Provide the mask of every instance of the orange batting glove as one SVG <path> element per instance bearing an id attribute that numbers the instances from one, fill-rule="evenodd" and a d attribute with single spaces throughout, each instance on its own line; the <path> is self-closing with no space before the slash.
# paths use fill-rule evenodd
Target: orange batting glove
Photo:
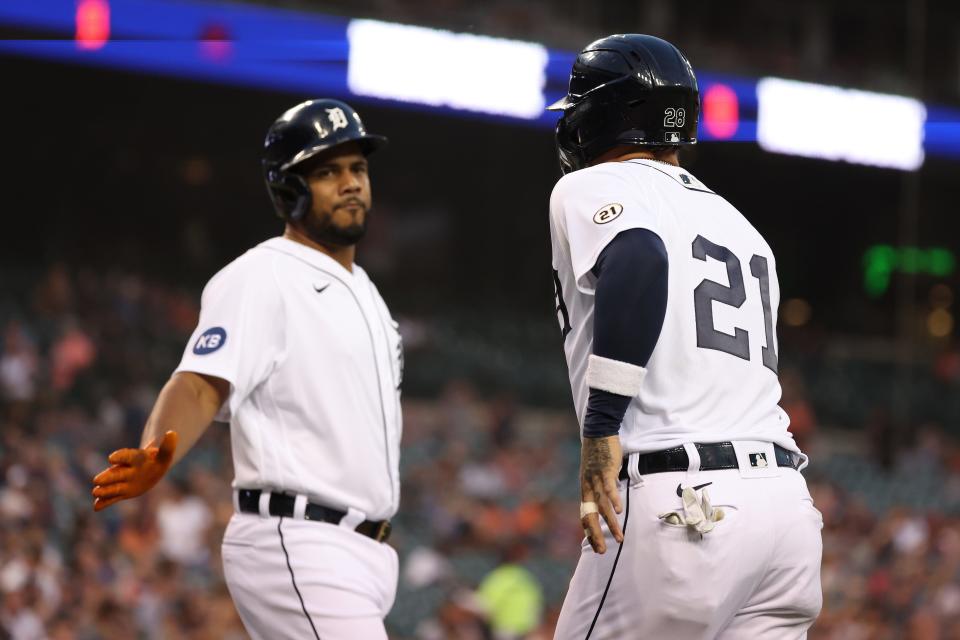
<path id="1" fill-rule="evenodd" d="M 141 495 L 153 487 L 163 476 L 172 464 L 178 438 L 176 432 L 167 431 L 158 447 L 154 446 L 155 440 L 142 449 L 125 448 L 114 451 L 108 458 L 111 466 L 94 477 L 92 494 L 95 498 L 94 510 L 99 511 L 121 500 L 133 498 Z"/>

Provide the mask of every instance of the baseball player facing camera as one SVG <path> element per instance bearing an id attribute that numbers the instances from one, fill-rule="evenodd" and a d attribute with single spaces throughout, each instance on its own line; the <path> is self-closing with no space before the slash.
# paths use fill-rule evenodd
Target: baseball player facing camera
<path id="1" fill-rule="evenodd" d="M 551 108 L 563 111 L 555 133 L 563 176 L 555 186 L 549 206 L 556 299 L 576 411 L 582 430 L 580 518 L 586 535 L 559 619 L 556 637 L 565 640 L 641 638 L 700 639 L 803 639 L 821 608 L 820 570 L 822 517 L 814 507 L 801 471 L 808 461 L 787 430 L 789 419 L 779 407 L 778 352 L 775 329 L 780 295 L 773 252 L 758 231 L 730 204 L 679 165 L 679 147 L 696 143 L 699 101 L 696 79 L 688 60 L 672 44 L 648 35 L 613 35 L 586 46 L 572 67 L 568 95 Z"/>
<path id="2" fill-rule="evenodd" d="M 359 116 L 349 105 L 333 100 L 311 100 L 288 110 L 268 129 L 262 167 L 271 200 L 286 224 L 284 234 L 257 245 L 215 274 L 203 291 L 199 323 L 172 378 L 161 391 L 143 432 L 141 448 L 117 450 L 109 456 L 110 467 L 94 478 L 95 511 L 148 491 L 190 449 L 213 419 L 230 422 L 234 475 L 234 514 L 225 532 L 222 549 L 225 579 L 244 625 L 253 639 L 350 639 L 387 638 L 383 622 L 395 599 L 398 565 L 396 552 L 386 542 L 399 499 L 400 386 L 402 375 L 402 348 L 397 326 L 372 281 L 354 261 L 357 242 L 364 236 L 372 200 L 367 157 L 387 140 L 367 133 Z"/>

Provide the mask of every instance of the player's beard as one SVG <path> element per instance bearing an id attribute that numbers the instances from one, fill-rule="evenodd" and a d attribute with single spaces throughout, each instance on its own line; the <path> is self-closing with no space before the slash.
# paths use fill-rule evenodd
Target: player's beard
<path id="1" fill-rule="evenodd" d="M 362 204 L 363 208 L 362 222 L 352 222 L 346 225 L 338 225 L 333 221 L 335 210 L 326 212 L 321 215 L 312 213 L 304 218 L 303 226 L 309 237 L 320 244 L 342 247 L 356 245 L 365 235 L 370 214 L 370 209 Z"/>

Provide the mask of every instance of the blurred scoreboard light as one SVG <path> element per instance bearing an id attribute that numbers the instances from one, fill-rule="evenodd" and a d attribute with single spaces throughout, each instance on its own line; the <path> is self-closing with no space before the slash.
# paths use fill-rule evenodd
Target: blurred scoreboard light
<path id="1" fill-rule="evenodd" d="M 369 20 L 352 20 L 347 27 L 349 46 L 347 81 L 350 91 L 357 95 L 527 119 L 537 119 L 543 114 L 545 106 L 544 90 L 548 50 L 540 44 Z"/>
<path id="2" fill-rule="evenodd" d="M 924 142 L 925 149 L 928 153 L 949 156 L 960 157 L 960 111 L 936 105 L 928 105 Z"/>
<path id="3" fill-rule="evenodd" d="M 201 54 L 206 58 L 215 62 L 223 63 L 230 59 L 233 49 L 230 33 L 225 25 L 217 22 L 205 25 L 202 29 L 200 35 L 200 46 Z"/>
<path id="4" fill-rule="evenodd" d="M 732 138 L 737 132 L 740 118 L 738 97 L 735 91 L 725 83 L 716 83 L 707 87 L 702 96 L 703 123 L 706 130 L 715 140 L 726 140 Z"/>
<path id="5" fill-rule="evenodd" d="M 295 93 L 390 101 L 391 105 L 509 121 L 551 130 L 558 116 L 543 107 L 565 93 L 576 52 L 546 49 L 542 44 L 370 20 L 349 20 L 340 16 L 220 0 L 104 0 L 0 0 L 0 27 L 43 33 L 45 38 L 0 38 L 0 56 L 14 55 L 136 71 Z M 770 151 L 909 170 L 921 167 L 926 155 L 960 159 L 960 109 L 933 104 L 927 107 L 909 98 L 771 78 L 761 79 L 698 71 L 702 101 L 700 140 L 758 143 Z"/>
<path id="6" fill-rule="evenodd" d="M 81 0 L 77 3 L 75 15 L 75 39 L 77 47 L 84 50 L 94 50 L 102 48 L 110 38 L 110 8 L 107 0 Z"/>
<path id="7" fill-rule="evenodd" d="M 864 280 L 864 288 L 870 297 L 879 297 L 888 290 L 893 272 L 900 272 L 908 274 L 923 274 L 935 277 L 947 277 L 955 272 L 957 262 L 956 257 L 949 249 L 938 247 L 924 249 L 911 246 L 901 247 L 882 244 L 869 247 L 863 256 Z"/>
<path id="8" fill-rule="evenodd" d="M 757 85 L 758 109 L 758 142 L 766 151 L 905 170 L 917 170 L 924 162 L 923 144 L 926 110 L 922 102 L 906 97 L 772 78 L 762 78 Z"/>

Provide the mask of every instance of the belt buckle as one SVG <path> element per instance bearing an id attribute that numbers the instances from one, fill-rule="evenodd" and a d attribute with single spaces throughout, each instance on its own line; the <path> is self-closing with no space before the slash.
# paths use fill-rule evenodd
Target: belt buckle
<path id="1" fill-rule="evenodd" d="M 374 538 L 376 542 L 382 542 L 386 541 L 389 537 L 392 530 L 392 526 L 389 520 L 381 521 L 377 528 Z"/>

